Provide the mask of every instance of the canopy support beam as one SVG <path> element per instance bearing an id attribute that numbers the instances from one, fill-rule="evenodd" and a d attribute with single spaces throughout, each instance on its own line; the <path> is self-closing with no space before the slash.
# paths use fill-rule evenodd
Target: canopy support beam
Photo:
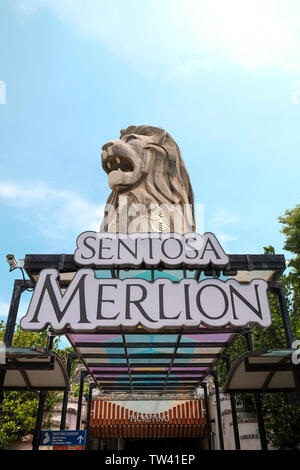
<path id="1" fill-rule="evenodd" d="M 208 383 L 204 382 L 199 385 L 203 388 L 204 392 L 204 396 L 206 412 L 206 419 L 208 435 L 208 449 L 211 450 L 212 450 L 211 434 L 210 415 L 209 410 L 209 405 L 207 388 L 207 384 Z"/>
<path id="2" fill-rule="evenodd" d="M 220 403 L 219 384 L 217 372 L 213 370 L 212 372 L 211 370 L 211 375 L 213 376 L 215 388 L 216 400 L 217 413 L 218 427 L 219 438 L 220 450 L 224 450 L 224 442 L 222 425 L 221 408 Z"/>
<path id="3" fill-rule="evenodd" d="M 38 411 L 37 416 L 35 428 L 33 436 L 32 445 L 32 450 L 36 452 L 39 448 L 41 438 L 41 434 L 45 404 L 47 396 L 47 391 L 43 390 L 40 390 L 39 399 Z M 55 337 L 50 331 L 48 334 L 46 348 L 48 350 L 52 350 L 53 346 L 53 342 Z"/>
<path id="4" fill-rule="evenodd" d="M 284 291 L 281 282 L 277 282 L 272 288 L 272 291 L 277 295 L 279 303 L 285 334 L 287 346 L 288 349 L 292 348 L 292 344 L 294 340 L 293 335 L 290 319 L 288 307 Z"/>
<path id="5" fill-rule="evenodd" d="M 81 370 L 80 375 L 80 384 L 78 401 L 77 416 L 76 425 L 76 429 L 78 430 L 80 429 L 81 421 L 82 401 L 83 396 L 84 380 L 87 375 L 89 375 L 89 372 L 85 370 Z"/>
<path id="6" fill-rule="evenodd" d="M 87 421 L 86 428 L 87 438 L 86 451 L 90 446 L 90 422 L 92 403 L 92 392 L 96 385 L 95 383 L 91 383 L 89 387 L 88 403 L 87 412 Z"/>
<path id="7" fill-rule="evenodd" d="M 263 416 L 261 404 L 261 399 L 259 393 L 254 392 L 254 394 L 256 409 L 257 419 L 259 430 L 261 446 L 262 450 L 268 450 L 267 440 L 266 435 Z M 247 348 L 250 352 L 254 350 L 253 345 L 252 335 L 249 329 L 245 334 L 247 344 Z"/>
<path id="8" fill-rule="evenodd" d="M 10 347 L 12 344 L 13 336 L 16 323 L 21 294 L 28 288 L 33 286 L 32 282 L 27 280 L 15 279 L 14 284 L 10 306 L 7 320 L 3 341 L 6 347 Z M 2 388 L 4 384 L 5 378 L 5 370 L 0 370 L 0 405 L 4 398 L 4 396 Z"/>
<path id="9" fill-rule="evenodd" d="M 60 430 L 65 430 L 66 421 L 66 417 L 68 400 L 68 391 L 65 391 L 63 397 L 62 411 L 61 415 Z M 77 356 L 75 353 L 69 353 L 67 357 L 67 372 L 68 378 L 70 378 L 72 365 Z"/>
<path id="10" fill-rule="evenodd" d="M 237 415 L 236 404 L 234 395 L 231 391 L 230 393 L 231 409 L 232 413 L 233 427 L 234 432 L 235 446 L 236 450 L 240 450 L 241 448 L 240 443 L 239 432 Z M 228 373 L 231 367 L 231 363 L 229 354 L 225 354 L 224 357 L 227 369 L 227 373 Z"/>

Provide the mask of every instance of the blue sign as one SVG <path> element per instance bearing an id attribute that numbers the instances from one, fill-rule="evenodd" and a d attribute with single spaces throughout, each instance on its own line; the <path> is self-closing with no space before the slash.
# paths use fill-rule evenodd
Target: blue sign
<path id="1" fill-rule="evenodd" d="M 40 444 L 42 446 L 68 446 L 81 445 L 85 445 L 86 441 L 86 430 L 73 430 L 53 431 L 47 430 L 42 432 Z"/>

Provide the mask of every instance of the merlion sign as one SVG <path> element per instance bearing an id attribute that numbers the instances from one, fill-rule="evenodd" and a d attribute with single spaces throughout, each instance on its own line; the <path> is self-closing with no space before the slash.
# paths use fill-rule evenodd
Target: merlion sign
<path id="1" fill-rule="evenodd" d="M 165 327 L 178 327 L 207 325 L 218 327 L 230 325 L 239 327 L 253 322 L 265 328 L 271 324 L 267 293 L 267 282 L 258 279 L 246 284 L 241 284 L 235 280 L 206 279 L 199 282 L 193 279 L 185 278 L 178 282 L 161 278 L 151 282 L 141 279 L 100 279 L 95 276 L 95 269 L 85 267 L 100 268 L 138 266 L 142 263 L 151 266 L 183 266 L 188 268 L 212 266 L 219 269 L 228 263 L 228 258 L 214 235 L 210 233 L 203 236 L 193 233 L 185 235 L 173 234 L 144 234 L 122 235 L 87 232 L 79 236 L 75 258 L 76 262 L 86 268 L 79 269 L 63 295 L 58 282 L 59 273 L 54 269 L 45 269 L 41 272 L 26 315 L 21 321 L 22 328 L 26 330 L 42 330 L 49 325 L 58 333 L 63 332 L 68 325 L 72 332 L 92 332 L 105 327 L 135 327 L 139 325 L 151 330 L 158 330 Z"/>
<path id="2" fill-rule="evenodd" d="M 193 194 L 189 178 L 178 147 L 173 139 L 162 129 L 149 126 L 132 126 L 122 131 L 119 140 L 109 142 L 103 146 L 102 165 L 108 176 L 112 192 L 107 202 L 105 216 L 99 233 L 90 231 L 79 235 L 73 259 L 79 268 L 64 293 L 59 284 L 59 272 L 54 269 L 44 269 L 40 274 L 26 316 L 20 321 L 23 330 L 38 331 L 50 326 L 58 334 L 67 330 L 80 333 L 93 332 L 109 327 L 136 327 L 140 325 L 151 331 L 172 327 L 198 327 L 203 324 L 212 327 L 223 327 L 227 325 L 238 327 L 252 323 L 265 327 L 271 325 L 271 320 L 267 292 L 268 285 L 263 279 L 255 279 L 248 283 L 240 283 L 234 279 L 224 279 L 209 278 L 199 281 L 188 277 L 176 282 L 161 277 L 152 282 L 132 277 L 124 280 L 113 278 L 97 278 L 97 270 L 121 268 L 132 269 L 154 269 L 158 268 L 177 269 L 215 269 L 219 272 L 228 265 L 229 259 L 214 234 L 208 233 L 201 235 L 195 233 Z M 127 207 L 122 203 L 127 199 Z"/>

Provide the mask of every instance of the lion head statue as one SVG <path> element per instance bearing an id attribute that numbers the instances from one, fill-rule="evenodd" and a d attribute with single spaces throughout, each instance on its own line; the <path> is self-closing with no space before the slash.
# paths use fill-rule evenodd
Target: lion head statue
<path id="1" fill-rule="evenodd" d="M 122 130 L 119 140 L 111 140 L 102 146 L 102 167 L 108 175 L 108 182 L 112 191 L 106 203 L 105 214 L 100 230 L 104 232 L 173 232 L 184 233 L 195 231 L 194 210 L 194 197 L 188 174 L 179 149 L 175 141 L 164 129 L 157 127 L 143 125 L 139 126 L 131 126 Z"/>

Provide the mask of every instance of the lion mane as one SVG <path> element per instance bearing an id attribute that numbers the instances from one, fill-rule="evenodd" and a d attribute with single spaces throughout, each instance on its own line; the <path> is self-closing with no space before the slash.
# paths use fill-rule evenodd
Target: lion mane
<path id="1" fill-rule="evenodd" d="M 139 180 L 111 192 L 106 204 L 104 218 L 99 231 L 106 232 L 119 232 L 117 224 L 112 227 L 111 222 L 120 208 L 120 197 L 127 196 L 128 206 L 138 206 L 142 205 L 149 209 L 154 206 L 163 208 L 163 214 L 167 213 L 166 208 L 176 207 L 176 211 L 181 213 L 185 220 L 185 232 L 195 231 L 194 207 L 194 196 L 188 173 L 178 146 L 172 137 L 162 128 L 144 125 L 130 127 L 120 130 L 120 141 L 112 141 L 102 147 L 106 151 L 111 144 L 128 145 L 127 140 L 131 135 L 131 139 L 141 136 L 143 152 L 148 151 L 146 159 L 147 170 L 142 171 Z M 176 228 L 172 216 L 170 215 L 167 230 L 151 227 L 146 231 L 175 231 Z M 102 166 L 107 171 L 105 164 L 105 158 L 102 153 Z M 183 233 L 182 229 L 177 231 Z"/>

